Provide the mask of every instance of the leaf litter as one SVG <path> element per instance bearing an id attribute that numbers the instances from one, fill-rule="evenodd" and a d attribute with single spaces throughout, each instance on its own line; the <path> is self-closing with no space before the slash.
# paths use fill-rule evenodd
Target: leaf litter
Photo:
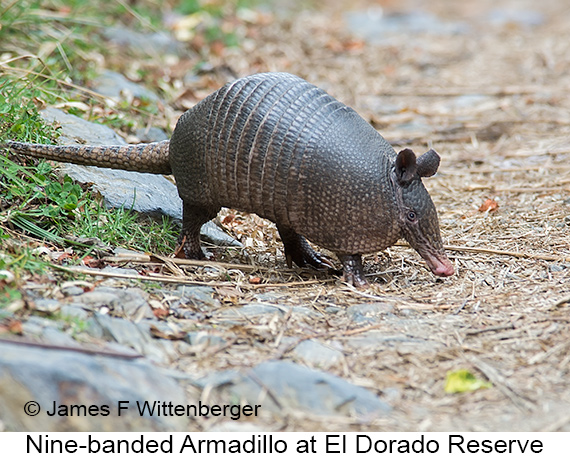
<path id="1" fill-rule="evenodd" d="M 246 51 L 228 50 L 217 65 L 229 66 L 238 76 L 259 71 L 286 71 L 298 74 L 325 89 L 369 119 L 392 144 L 412 147 L 418 154 L 433 146 L 443 158 L 438 175 L 425 181 L 439 212 L 443 239 L 458 274 L 444 280 L 434 278 L 414 251 L 402 244 L 364 258 L 371 285 L 367 291 L 354 290 L 337 280 L 309 270 L 287 269 L 275 227 L 256 217 L 227 211 L 219 216 L 220 224 L 247 246 L 242 250 L 215 249 L 217 260 L 261 266 L 253 275 L 261 281 L 253 285 L 246 272 L 226 270 L 243 294 L 233 306 L 260 300 L 260 294 L 272 293 L 282 305 L 304 307 L 319 314 L 320 318 L 278 317 L 277 335 L 267 329 L 217 354 L 215 361 L 180 361 L 189 370 L 248 366 L 277 357 L 291 357 L 291 347 L 278 349 L 272 342 L 283 337 L 311 338 L 326 343 L 342 342 L 344 358 L 328 370 L 373 390 L 396 407 L 393 415 L 365 424 L 298 414 L 279 419 L 284 429 L 395 430 L 570 430 L 570 349 L 566 342 L 569 331 L 570 237 L 570 103 L 565 95 L 570 84 L 570 42 L 566 25 L 570 12 L 562 3 L 554 0 L 525 6 L 541 11 L 545 22 L 531 27 L 515 23 L 491 25 L 487 19 L 494 8 L 521 8 L 520 4 L 507 1 L 469 4 L 440 0 L 423 7 L 445 20 L 474 18 L 469 33 L 448 35 L 430 34 L 415 36 L 396 34 L 390 42 L 372 45 L 347 30 L 344 13 L 349 9 L 365 9 L 379 2 L 321 2 L 315 10 L 295 12 L 294 19 L 275 18 L 248 32 L 256 39 L 244 44 Z M 446 373 L 465 369 L 487 388 L 451 397 L 445 393 Z M 368 344 L 355 351 L 346 341 L 361 335 L 390 334 L 421 339 L 424 344 Z M 365 303 L 388 303 L 393 309 L 369 324 L 358 323 L 348 317 L 348 308 Z M 402 8 L 390 2 L 380 2 L 387 10 Z M 247 325 L 262 325 L 254 317 Z M 254 343 L 265 333 L 262 345 Z"/>

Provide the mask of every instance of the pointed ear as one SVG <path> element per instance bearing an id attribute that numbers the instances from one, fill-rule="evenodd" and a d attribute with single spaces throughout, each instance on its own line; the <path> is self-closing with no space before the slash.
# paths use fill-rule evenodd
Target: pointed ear
<path id="1" fill-rule="evenodd" d="M 417 160 L 417 172 L 420 177 L 428 177 L 433 176 L 437 172 L 440 161 L 440 157 L 432 148 L 419 157 Z"/>
<path id="2" fill-rule="evenodd" d="M 413 178 L 416 173 L 416 157 L 414 153 L 411 149 L 406 148 L 398 153 L 395 163 L 395 171 L 397 179 L 400 184 L 404 184 L 410 182 Z"/>

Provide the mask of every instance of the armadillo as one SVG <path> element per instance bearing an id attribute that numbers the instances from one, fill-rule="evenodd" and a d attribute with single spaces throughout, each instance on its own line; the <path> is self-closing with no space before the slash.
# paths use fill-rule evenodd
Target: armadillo
<path id="1" fill-rule="evenodd" d="M 287 264 L 327 269 L 333 266 L 330 260 L 313 249 L 307 240 L 336 254 L 343 266 L 344 280 L 357 286 L 366 285 L 361 255 L 384 250 L 403 237 L 422 256 L 433 273 L 439 276 L 451 276 L 455 271 L 443 248 L 436 209 L 421 179 L 436 174 L 441 159 L 433 149 L 418 157 L 409 148 L 396 153 L 392 146 L 367 122 L 354 111 L 319 88 L 296 76 L 284 73 L 261 73 L 235 80 L 211 94 L 181 116 L 169 141 L 125 146 L 57 146 L 32 144 L 9 141 L 5 144 L 14 151 L 22 154 L 78 164 L 160 174 L 173 174 L 183 205 L 183 224 L 180 238 L 186 258 L 200 259 L 204 257 L 199 238 L 201 225 L 216 216 L 222 206 L 256 214 L 275 223 L 283 243 Z"/>

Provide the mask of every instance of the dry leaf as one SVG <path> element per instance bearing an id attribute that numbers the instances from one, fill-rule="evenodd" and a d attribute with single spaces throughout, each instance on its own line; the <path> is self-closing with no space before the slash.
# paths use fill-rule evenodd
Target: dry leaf
<path id="1" fill-rule="evenodd" d="M 492 199 L 488 199 L 483 202 L 483 204 L 479 207 L 478 211 L 481 212 L 491 212 L 496 211 L 499 207 L 498 203 L 494 200 Z"/>
<path id="2" fill-rule="evenodd" d="M 169 311 L 168 309 L 160 308 L 154 308 L 152 311 L 155 317 L 156 317 L 159 319 L 163 319 L 169 316 Z"/>
<path id="3" fill-rule="evenodd" d="M 150 329 L 151 335 L 155 338 L 170 340 L 181 340 L 186 337 L 187 333 L 182 331 L 175 332 L 175 331 L 170 332 L 166 332 L 158 328 L 151 324 Z"/>
<path id="4" fill-rule="evenodd" d="M 21 321 L 17 319 L 9 318 L 5 318 L 0 324 L 0 333 L 10 333 L 18 335 L 23 335 L 23 330 Z"/>

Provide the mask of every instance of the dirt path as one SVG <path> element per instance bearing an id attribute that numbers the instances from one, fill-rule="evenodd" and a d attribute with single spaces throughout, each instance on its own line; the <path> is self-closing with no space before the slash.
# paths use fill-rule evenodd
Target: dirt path
<path id="1" fill-rule="evenodd" d="M 412 430 L 570 430 L 570 345 L 568 341 L 570 289 L 570 102 L 567 96 L 570 83 L 570 10 L 563 1 L 523 2 L 456 2 L 440 0 L 421 7 L 439 21 L 418 32 L 401 23 L 394 33 L 367 41 L 348 30 L 345 4 L 358 13 L 383 3 L 386 12 L 418 13 L 413 2 L 339 2 L 257 28 L 246 57 L 241 51 L 223 60 L 239 74 L 271 70 L 293 72 L 321 86 L 368 118 L 391 142 L 422 152 L 432 145 L 443 157 L 439 174 L 425 182 L 439 210 L 443 236 L 458 275 L 441 281 L 430 274 L 417 254 L 404 246 L 390 249 L 388 254 L 368 257 L 367 269 L 377 279 L 370 291 L 360 294 L 338 285 L 315 285 L 279 293 L 281 303 L 302 305 L 322 313 L 321 321 L 293 322 L 283 318 L 274 325 L 287 337 L 314 334 L 321 343 L 343 345 L 344 361 L 328 370 L 379 393 L 395 407 L 394 415 L 368 425 L 344 423 L 333 424 L 306 417 L 288 418 L 285 429 L 353 429 Z M 270 345 L 244 344 L 230 347 L 213 362 L 219 368 L 282 356 Z M 444 393 L 446 371 L 465 368 L 493 383 L 493 388 L 452 395 Z M 387 312 L 373 319 L 372 329 L 362 334 L 361 344 L 354 343 L 354 322 L 347 317 L 346 305 L 385 302 Z M 204 361 L 182 359 L 180 366 L 193 371 L 205 371 Z M 250 328 L 274 340 L 276 335 L 256 321 Z M 254 292 L 246 292 L 237 302 L 246 302 L 257 298 Z M 357 18 L 357 28 L 364 32 L 366 23 Z M 326 309 L 337 306 L 342 310 L 332 315 Z M 380 16 L 377 9 L 368 14 L 369 19 Z"/>

